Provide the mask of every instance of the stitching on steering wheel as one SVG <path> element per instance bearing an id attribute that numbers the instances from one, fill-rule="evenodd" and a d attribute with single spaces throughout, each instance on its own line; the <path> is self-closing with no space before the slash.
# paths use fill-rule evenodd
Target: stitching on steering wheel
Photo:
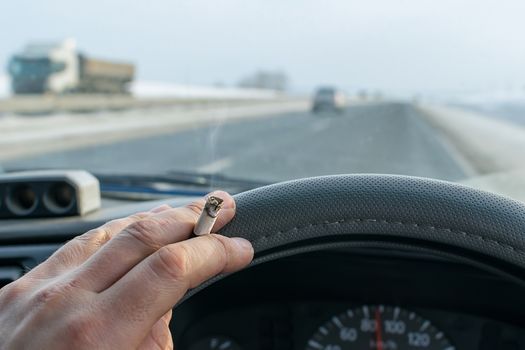
<path id="1" fill-rule="evenodd" d="M 263 236 L 254 241 L 254 245 L 265 239 L 268 239 L 283 234 L 290 233 L 295 231 L 297 232 L 305 229 L 314 227 L 336 225 L 358 223 L 376 223 L 392 225 L 396 225 L 409 226 L 419 228 L 428 229 L 439 232 L 455 233 L 463 236 L 472 238 L 490 243 L 495 244 L 503 248 L 514 252 L 525 253 L 524 249 L 517 248 L 490 238 L 484 237 L 480 235 L 469 233 L 463 231 L 437 227 L 427 224 L 410 223 L 398 221 L 391 221 L 384 219 L 356 219 L 343 219 L 331 222 L 327 221 L 316 223 L 312 223 L 302 226 L 296 226 L 285 231 L 279 231 L 269 234 Z"/>

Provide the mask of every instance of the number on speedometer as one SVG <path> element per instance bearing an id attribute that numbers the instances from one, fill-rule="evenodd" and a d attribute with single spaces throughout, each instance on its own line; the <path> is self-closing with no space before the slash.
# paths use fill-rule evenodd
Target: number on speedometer
<path id="1" fill-rule="evenodd" d="M 380 305 L 376 306 L 363 305 L 335 316 L 319 327 L 315 334 L 309 339 L 306 345 L 306 350 L 410 350 L 414 349 L 427 350 L 456 350 L 444 333 L 431 324 L 431 322 L 410 311 L 397 307 L 392 307 Z"/>

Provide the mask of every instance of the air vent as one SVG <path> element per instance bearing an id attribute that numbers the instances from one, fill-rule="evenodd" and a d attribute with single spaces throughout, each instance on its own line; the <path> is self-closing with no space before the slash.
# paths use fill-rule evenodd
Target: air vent
<path id="1" fill-rule="evenodd" d="M 0 218 L 11 218 L 55 217 L 66 216 L 83 215 L 100 208 L 100 188 L 98 180 L 92 175 L 84 171 L 69 171 L 51 170 L 49 171 L 34 171 L 11 173 L 0 175 Z"/>

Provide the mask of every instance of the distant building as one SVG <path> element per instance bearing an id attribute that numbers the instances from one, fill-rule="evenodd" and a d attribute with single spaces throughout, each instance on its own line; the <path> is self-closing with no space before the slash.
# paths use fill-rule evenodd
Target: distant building
<path id="1" fill-rule="evenodd" d="M 253 74 L 242 79 L 238 84 L 239 87 L 248 88 L 267 89 L 271 90 L 284 91 L 287 89 L 288 83 L 288 79 L 285 73 L 281 71 L 258 71 Z"/>

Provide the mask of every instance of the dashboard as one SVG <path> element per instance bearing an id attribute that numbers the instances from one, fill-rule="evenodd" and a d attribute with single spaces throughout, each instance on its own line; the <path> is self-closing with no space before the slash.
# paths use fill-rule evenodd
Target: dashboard
<path id="1" fill-rule="evenodd" d="M 525 286 L 519 281 L 497 271 L 470 264 L 465 261 L 421 251 L 406 249 L 342 247 L 304 253 L 259 264 L 218 281 L 176 306 L 170 326 L 175 346 L 179 350 L 345 350 L 349 349 L 396 350 L 424 349 L 429 350 L 514 350 L 525 349 Z M 115 218 L 146 210 L 166 202 L 162 200 L 155 202 L 138 202 L 126 205 L 119 203 L 83 217 L 22 220 L 5 220 L 0 227 L 0 286 L 20 276 L 24 271 L 43 261 L 64 242 L 75 236 Z M 184 198 L 168 202 L 174 207 L 183 204 L 189 199 Z"/>
<path id="2" fill-rule="evenodd" d="M 213 284 L 176 306 L 170 326 L 176 349 L 191 350 L 344 350 L 348 349 L 399 350 L 423 349 L 432 350 L 514 350 L 525 349 L 525 287 L 508 277 L 460 262 L 413 251 L 348 248 L 307 253 L 260 264 L 231 275 Z M 42 261 L 60 246 L 56 244 L 18 244 L 0 247 L 0 286 L 4 279 L 14 278 L 22 268 L 30 268 Z"/>
<path id="3" fill-rule="evenodd" d="M 250 307 L 243 307 L 216 313 L 203 318 L 186 335 L 188 344 L 179 348 L 194 350 L 217 349 L 280 349 L 284 350 L 299 349 L 314 350 L 319 349 L 332 350 L 355 349 L 437 349 L 442 350 L 465 349 L 521 349 L 525 343 L 525 337 L 520 329 L 489 319 L 461 313 L 414 307 L 409 309 L 396 306 L 309 301 L 311 302 L 263 304 Z M 243 330 L 235 333 L 232 328 Z M 223 326 L 227 320 L 228 327 Z"/>
<path id="4" fill-rule="evenodd" d="M 172 325 L 176 348 L 194 350 L 220 349 L 237 350 L 333 350 L 360 349 L 395 350 L 410 349 L 447 350 L 499 349 L 506 350 L 525 349 L 525 334 L 523 312 L 523 287 L 496 275 L 459 263 L 408 252 L 389 253 L 365 250 L 357 251 L 336 250 L 305 254 L 257 266 L 224 279 L 192 297 L 177 308 Z"/>

